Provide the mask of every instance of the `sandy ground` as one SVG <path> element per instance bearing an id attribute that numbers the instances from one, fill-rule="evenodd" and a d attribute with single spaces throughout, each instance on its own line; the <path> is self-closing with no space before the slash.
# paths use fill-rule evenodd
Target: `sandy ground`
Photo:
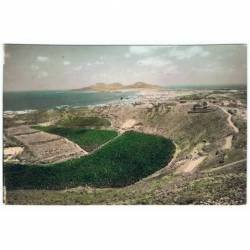
<path id="1" fill-rule="evenodd" d="M 48 126 L 54 125 L 54 122 L 50 121 L 52 122 L 47 122 L 36 124 L 39 126 L 45 127 Z"/>
<path id="2" fill-rule="evenodd" d="M 21 154 L 24 150 L 24 148 L 22 147 L 6 147 L 8 148 L 4 148 L 4 155 L 5 161 L 8 160 L 10 160 L 16 157 Z"/>
<path id="3" fill-rule="evenodd" d="M 222 148 L 224 150 L 231 149 L 232 145 L 232 143 L 233 135 L 230 135 L 225 138 L 225 143 Z"/>
<path id="4" fill-rule="evenodd" d="M 7 136 L 11 136 L 11 137 L 19 135 L 30 134 L 35 133 L 38 131 L 34 129 L 33 130 L 30 126 L 24 125 L 20 125 L 22 126 L 13 127 L 6 129 L 5 132 Z"/>
<path id="5" fill-rule="evenodd" d="M 28 146 L 34 144 L 39 144 L 44 142 L 51 141 L 59 139 L 60 138 L 56 135 L 47 133 L 42 131 L 38 131 L 38 132 L 30 134 L 26 134 L 14 136 L 17 140 L 22 142 L 23 144 Z"/>
<path id="6" fill-rule="evenodd" d="M 184 160 L 183 162 L 184 162 L 176 171 L 176 173 L 188 173 L 194 171 L 198 166 L 206 157 L 207 156 L 200 156 L 200 157 L 193 159 Z"/>
<path id="7" fill-rule="evenodd" d="M 132 119 L 128 119 L 130 120 L 126 120 L 122 125 L 121 128 L 123 129 L 127 129 L 131 128 L 137 123 L 136 120 Z"/>

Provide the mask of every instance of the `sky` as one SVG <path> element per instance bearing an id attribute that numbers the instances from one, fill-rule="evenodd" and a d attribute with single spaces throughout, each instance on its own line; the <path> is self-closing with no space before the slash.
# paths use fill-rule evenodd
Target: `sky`
<path id="1" fill-rule="evenodd" d="M 119 82 L 125 84 L 131 84 L 139 81 L 168 87 L 195 86 L 217 86 L 246 85 L 247 81 L 247 49 L 246 45 L 204 45 L 182 46 L 94 46 L 23 45 L 5 45 L 4 76 L 4 91 L 47 90 L 71 89 L 80 88 L 96 83 L 110 83 Z"/>

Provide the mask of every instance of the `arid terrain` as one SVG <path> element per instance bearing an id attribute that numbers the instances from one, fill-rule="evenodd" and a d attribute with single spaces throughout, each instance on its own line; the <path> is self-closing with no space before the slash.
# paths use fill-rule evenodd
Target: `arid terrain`
<path id="1" fill-rule="evenodd" d="M 104 187 L 92 185 L 69 186 L 62 189 L 10 188 L 6 187 L 5 200 L 7 204 L 246 204 L 246 108 L 246 90 L 226 90 L 193 90 L 143 91 L 132 101 L 125 100 L 103 105 L 88 107 L 71 107 L 23 113 L 13 112 L 6 112 L 4 116 L 4 168 L 11 168 L 11 164 L 45 164 L 52 164 L 93 154 L 111 144 L 126 132 L 131 131 L 160 136 L 171 140 L 175 146 L 175 152 L 171 160 L 163 167 L 151 174 L 129 185 L 118 187 Z M 62 135 L 52 130 L 45 130 L 53 127 L 99 129 L 110 131 L 116 131 L 117 134 L 94 145 L 84 144 L 75 140 L 68 134 Z M 103 119 L 103 124 L 81 124 L 80 118 L 93 119 Z"/>

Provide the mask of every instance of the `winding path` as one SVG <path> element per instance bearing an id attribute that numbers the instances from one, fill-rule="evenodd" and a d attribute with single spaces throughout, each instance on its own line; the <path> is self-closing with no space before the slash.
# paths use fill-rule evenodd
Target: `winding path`
<path id="1" fill-rule="evenodd" d="M 177 168 L 176 173 L 189 173 L 194 171 L 201 163 L 206 157 L 204 156 L 200 156 L 200 157 L 193 159 L 188 160 L 184 160 L 183 164 L 181 164 L 181 166 Z M 221 109 L 224 113 L 228 115 L 227 120 L 228 123 L 235 133 L 239 133 L 239 131 L 238 127 L 236 127 L 232 120 L 232 114 L 231 114 L 224 108 L 218 105 L 212 105 Z M 234 136 L 230 135 L 225 138 L 225 143 L 222 148 L 225 149 L 230 149 L 232 146 L 232 141 L 233 137 Z M 230 166 L 235 163 L 232 163 L 228 164 Z M 234 162 L 237 163 L 239 162 Z"/>
<path id="2" fill-rule="evenodd" d="M 245 161 L 248 159 L 244 158 L 246 159 L 242 159 L 231 163 L 225 164 L 225 165 L 210 169 L 202 171 L 203 172 L 205 173 L 217 171 L 228 167 L 231 167 L 239 163 L 247 162 Z"/>
<path id="3" fill-rule="evenodd" d="M 214 105 L 219 108 L 225 113 L 228 115 L 227 121 L 229 125 L 234 131 L 235 133 L 239 133 L 239 131 L 238 127 L 236 127 L 234 123 L 232 121 L 232 114 L 231 114 L 224 108 L 218 105 Z"/>

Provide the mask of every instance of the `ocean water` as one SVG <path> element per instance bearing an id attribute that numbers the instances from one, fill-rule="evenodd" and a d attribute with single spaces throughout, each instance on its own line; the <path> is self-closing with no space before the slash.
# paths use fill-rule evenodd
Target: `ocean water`
<path id="1" fill-rule="evenodd" d="M 23 92 L 4 92 L 3 97 L 3 111 L 11 111 L 34 110 L 49 109 L 54 108 L 65 105 L 72 106 L 83 106 L 103 104 L 113 101 L 119 100 L 122 98 L 124 100 L 132 98 L 137 94 L 134 92 L 92 92 L 70 91 L 27 91 Z"/>

